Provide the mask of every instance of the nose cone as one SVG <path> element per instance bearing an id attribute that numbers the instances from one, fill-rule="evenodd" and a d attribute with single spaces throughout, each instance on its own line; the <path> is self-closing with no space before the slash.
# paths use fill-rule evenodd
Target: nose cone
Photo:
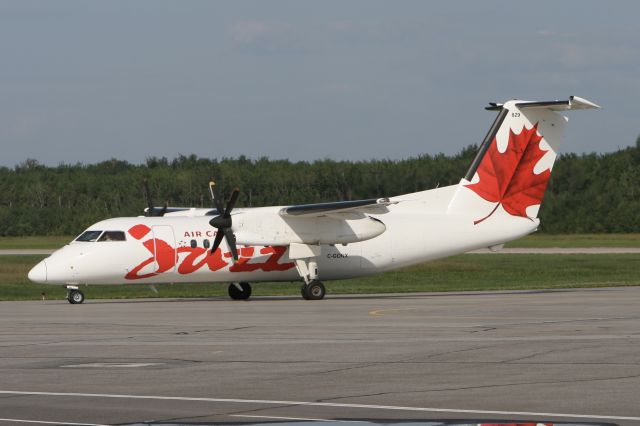
<path id="1" fill-rule="evenodd" d="M 47 261 L 43 260 L 35 266 L 29 271 L 28 276 L 29 280 L 36 283 L 47 283 L 47 269 L 46 262 Z"/>

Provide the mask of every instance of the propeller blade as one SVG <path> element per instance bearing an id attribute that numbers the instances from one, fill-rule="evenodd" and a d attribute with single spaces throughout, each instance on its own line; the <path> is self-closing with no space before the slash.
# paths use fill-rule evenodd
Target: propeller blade
<path id="1" fill-rule="evenodd" d="M 218 248 L 224 236 L 224 233 L 219 230 L 218 231 L 215 237 L 213 245 L 210 252 L 210 255 L 214 253 Z"/>
<path id="2" fill-rule="evenodd" d="M 227 206 L 225 211 L 224 212 L 224 216 L 226 217 L 230 217 L 230 213 L 234 207 L 237 200 L 240 192 L 238 188 L 234 188 L 232 193 L 227 203 Z"/>
<path id="3" fill-rule="evenodd" d="M 147 203 L 148 208 L 146 213 L 144 214 L 147 216 L 153 216 L 154 211 L 153 202 L 151 198 L 148 182 L 148 179 L 145 178 L 143 181 L 143 195 Z"/>
<path id="4" fill-rule="evenodd" d="M 223 232 L 226 239 L 228 245 L 231 251 L 234 261 L 238 261 L 238 255 L 235 236 L 232 231 L 231 228 L 224 228 Z"/>
<path id="5" fill-rule="evenodd" d="M 164 205 L 160 211 L 159 211 L 157 215 L 160 216 L 164 216 L 168 209 L 168 201 L 166 201 Z"/>
<path id="6" fill-rule="evenodd" d="M 145 212 L 145 216 L 150 217 L 164 216 L 168 209 L 168 200 L 161 209 L 156 209 L 154 206 L 149 187 L 148 179 L 146 177 L 143 181 L 143 195 L 147 203 L 147 211 Z"/>
<path id="7" fill-rule="evenodd" d="M 218 214 L 223 214 L 224 209 L 222 201 L 215 190 L 215 183 L 212 179 L 209 183 L 209 188 L 212 199 L 214 206 L 218 211 Z"/>
<path id="8" fill-rule="evenodd" d="M 215 200 L 215 193 L 214 189 L 215 185 L 215 180 L 214 182 L 213 178 L 212 178 L 209 183 L 209 189 L 212 201 L 213 200 Z"/>
<path id="9" fill-rule="evenodd" d="M 224 211 L 224 208 L 221 200 L 217 197 L 214 200 L 215 207 L 219 214 L 222 215 Z"/>
<path id="10" fill-rule="evenodd" d="M 225 208 L 223 208 L 223 204 L 221 199 L 215 191 L 215 183 L 212 179 L 209 183 L 209 189 L 215 206 L 218 212 L 218 215 L 211 219 L 208 224 L 217 229 L 216 235 L 210 254 L 213 254 L 218 248 L 224 237 L 235 262 L 239 259 L 235 236 L 232 230 L 232 219 L 231 214 L 239 195 L 239 188 L 234 188 Z"/>

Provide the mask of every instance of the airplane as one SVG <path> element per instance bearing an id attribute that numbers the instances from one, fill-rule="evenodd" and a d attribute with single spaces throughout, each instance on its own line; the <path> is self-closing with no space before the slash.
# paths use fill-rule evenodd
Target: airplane
<path id="1" fill-rule="evenodd" d="M 210 186 L 216 209 L 153 207 L 146 209 L 146 216 L 111 218 L 93 224 L 72 241 L 33 267 L 27 275 L 32 282 L 65 286 L 70 304 L 80 304 L 86 299 L 79 285 L 110 284 L 114 285 L 131 284 L 188 283 L 229 282 L 228 293 L 233 300 L 249 300 L 252 282 L 302 282 L 301 293 L 305 300 L 322 300 L 327 292 L 321 280 L 337 280 L 366 276 L 482 248 L 498 250 L 507 242 L 536 231 L 540 224 L 538 213 L 568 118 L 560 112 L 601 107 L 585 99 L 572 95 L 568 100 L 540 101 L 511 100 L 501 104 L 491 103 L 485 109 L 498 112 L 470 167 L 458 184 L 393 197 L 311 204 L 249 208 L 234 208 L 240 191 L 235 188 L 225 206 Z"/>

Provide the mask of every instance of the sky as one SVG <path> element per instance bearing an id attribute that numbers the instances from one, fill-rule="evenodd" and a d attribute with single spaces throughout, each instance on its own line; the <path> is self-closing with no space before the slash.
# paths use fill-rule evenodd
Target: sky
<path id="1" fill-rule="evenodd" d="M 399 159 L 437 153 L 453 154 L 483 138 L 496 113 L 483 111 L 488 102 L 512 99 L 553 100 L 578 95 L 603 106 L 602 110 L 572 111 L 562 152 L 609 152 L 634 144 L 640 132 L 638 105 L 640 94 L 640 2 L 554 1 L 519 2 L 495 1 L 257 0 L 201 1 L 125 0 L 96 1 L 0 0 L 0 166 L 12 167 L 30 158 L 48 165 L 94 163 L 114 158 L 138 164 L 151 157 L 190 155 L 212 158 L 240 156 L 312 161 L 327 158 L 341 160 Z"/>

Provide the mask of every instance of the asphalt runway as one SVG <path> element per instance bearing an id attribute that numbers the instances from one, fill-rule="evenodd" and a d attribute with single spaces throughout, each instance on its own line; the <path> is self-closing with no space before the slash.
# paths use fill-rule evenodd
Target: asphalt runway
<path id="1" fill-rule="evenodd" d="M 640 424 L 640 287 L 560 291 L 498 292 L 331 297 L 317 303 L 295 298 L 258 298 L 242 303 L 224 299 L 99 301 L 89 299 L 82 305 L 71 305 L 64 301 L 26 302 L 0 302 L 0 424 L 218 424 L 290 421 L 298 419 L 405 419 L 422 420 L 463 419 L 592 422 L 626 425 Z"/>

